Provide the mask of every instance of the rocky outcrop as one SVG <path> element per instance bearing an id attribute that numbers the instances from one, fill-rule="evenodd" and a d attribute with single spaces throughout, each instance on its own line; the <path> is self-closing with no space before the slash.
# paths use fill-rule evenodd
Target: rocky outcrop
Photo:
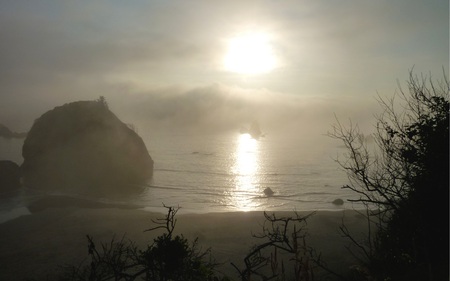
<path id="1" fill-rule="evenodd" d="M 265 191 L 263 191 L 266 196 L 273 196 L 274 192 L 270 187 L 268 187 L 263 190 Z"/>
<path id="2" fill-rule="evenodd" d="M 153 170 L 153 161 L 149 154 L 143 141 L 135 132 L 117 118 L 109 109 L 103 98 L 97 101 L 82 101 L 65 104 L 47 112 L 35 121 L 25 140 L 22 153 L 24 160 L 22 167 L 24 184 L 27 188 L 33 188 L 58 191 L 67 190 L 81 194 L 109 194 L 115 192 L 127 192 L 131 187 L 144 182 L 152 176 Z"/>
<path id="3" fill-rule="evenodd" d="M 11 161 L 7 160 L 0 160 L 0 193 L 4 193 L 16 190 L 20 187 L 20 167 L 15 163 Z"/>
<path id="4" fill-rule="evenodd" d="M 336 199 L 331 203 L 338 206 L 340 206 L 344 204 L 344 201 L 342 199 L 338 198 Z"/>
<path id="5" fill-rule="evenodd" d="M 14 138 L 25 138 L 27 134 L 28 133 L 19 133 L 11 131 L 10 129 L 2 124 L 0 124 L 0 137 L 7 138 L 7 139 Z"/>

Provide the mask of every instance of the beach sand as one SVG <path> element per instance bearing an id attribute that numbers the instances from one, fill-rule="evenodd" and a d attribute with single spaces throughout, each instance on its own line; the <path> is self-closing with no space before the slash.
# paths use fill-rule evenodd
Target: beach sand
<path id="1" fill-rule="evenodd" d="M 96 243 L 109 242 L 114 236 L 117 241 L 125 236 L 135 242 L 143 250 L 161 231 L 144 232 L 144 230 L 155 226 L 152 220 L 166 217 L 164 213 L 153 213 L 131 208 L 122 208 L 118 206 L 83 206 L 58 204 L 50 208 L 38 207 L 34 213 L 0 224 L 0 280 L 20 280 L 31 277 L 41 280 L 55 272 L 59 265 L 77 265 L 88 257 L 86 234 L 92 236 Z M 264 216 L 262 212 L 229 212 L 227 213 L 190 214 L 180 214 L 176 216 L 177 222 L 175 233 L 182 234 L 191 241 L 197 237 L 202 249 L 211 248 L 213 257 L 221 264 L 217 269 L 238 281 L 236 270 L 231 266 L 231 262 L 242 268 L 244 258 L 252 246 L 264 241 L 251 235 L 261 233 Z M 345 248 L 350 242 L 338 231 L 344 217 L 347 228 L 357 235 L 367 232 L 365 219 L 355 211 L 319 211 L 307 220 L 307 244 L 315 248 L 329 267 L 338 272 L 344 272 L 351 266 L 357 263 Z M 277 212 L 278 216 L 294 214 L 292 212 Z M 308 215 L 306 211 L 300 215 Z"/>

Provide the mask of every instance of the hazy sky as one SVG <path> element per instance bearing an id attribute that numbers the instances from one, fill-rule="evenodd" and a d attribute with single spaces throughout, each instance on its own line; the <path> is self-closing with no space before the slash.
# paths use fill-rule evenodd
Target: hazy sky
<path id="1" fill-rule="evenodd" d="M 137 124 L 140 130 L 152 129 L 151 125 L 142 125 L 147 121 L 170 128 L 170 126 L 231 128 L 254 119 L 269 127 L 300 119 L 305 126 L 314 121 L 323 122 L 319 130 L 327 130 L 326 124 L 333 124 L 333 114 L 360 119 L 370 118 L 377 107 L 375 95 L 390 96 L 397 89 L 397 81 L 404 82 L 411 67 L 417 72 L 442 77 L 442 69 L 448 70 L 449 58 L 449 0 L 393 0 L 236 1 L 188 0 L 128 1 L 78 1 L 58 0 L 50 1 L 0 0 L 0 122 L 17 131 L 28 130 L 36 118 L 53 107 L 72 101 L 91 99 L 105 96 L 111 108 L 123 121 Z M 271 71 L 260 74 L 243 74 L 227 70 L 223 64 L 231 42 L 238 36 L 253 33 L 267 35 L 267 44 L 277 62 Z"/>

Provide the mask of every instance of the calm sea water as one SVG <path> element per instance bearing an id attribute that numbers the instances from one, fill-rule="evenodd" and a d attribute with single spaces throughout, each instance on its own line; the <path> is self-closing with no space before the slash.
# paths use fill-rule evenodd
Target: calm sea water
<path id="1" fill-rule="evenodd" d="M 180 205 L 183 209 L 193 212 L 270 210 L 330 210 L 351 207 L 350 205 L 336 206 L 331 203 L 336 198 L 354 198 L 354 194 L 340 188 L 347 183 L 347 177 L 334 160 L 340 151 L 339 144 L 325 136 L 309 137 L 301 137 L 268 135 L 255 140 L 247 134 L 229 133 L 221 135 L 168 135 L 157 137 L 143 135 L 155 163 L 154 176 L 147 190 L 138 200 L 149 208 L 159 208 L 163 202 L 168 205 Z M 275 193 L 268 197 L 263 191 L 268 187 Z"/>
<path id="2" fill-rule="evenodd" d="M 128 203 L 136 204 L 147 210 L 156 211 L 163 210 L 162 204 L 182 207 L 181 212 L 196 212 L 200 213 L 213 212 L 245 211 L 264 210 L 270 211 L 281 210 L 336 210 L 353 207 L 348 203 L 337 207 L 331 203 L 334 199 L 341 198 L 345 200 L 356 196 L 340 187 L 347 183 L 347 177 L 334 160 L 338 154 L 343 152 L 336 141 L 322 135 L 303 137 L 268 135 L 255 140 L 248 135 L 235 132 L 217 135 L 187 134 L 165 134 L 157 135 L 140 132 L 155 163 L 153 180 L 149 181 L 142 194 L 126 199 Z M 21 163 L 21 146 L 24 140 L 5 140 L 0 138 L 0 158 L 12 160 Z M 0 201 L 0 217 L 23 212 L 23 198 L 17 196 Z M 268 187 L 274 192 L 272 196 L 268 196 L 263 192 Z M 101 198 L 94 200 L 113 201 L 118 199 Z M 35 195 L 29 191 L 28 197 Z"/>

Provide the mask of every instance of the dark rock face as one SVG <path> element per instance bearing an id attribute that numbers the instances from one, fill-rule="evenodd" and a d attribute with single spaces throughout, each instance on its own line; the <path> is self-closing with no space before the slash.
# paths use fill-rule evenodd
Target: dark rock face
<path id="1" fill-rule="evenodd" d="M 0 192 L 8 192 L 13 190 L 17 190 L 20 186 L 20 167 L 15 163 L 11 161 L 7 160 L 0 160 Z"/>
<path id="2" fill-rule="evenodd" d="M 132 130 L 114 115 L 103 100 L 97 101 L 82 101 L 65 104 L 47 112 L 35 121 L 25 140 L 22 153 L 24 160 L 22 167 L 24 184 L 26 187 L 57 191 L 68 190 L 83 194 L 100 193 L 118 191 L 122 192 L 134 185 L 144 182 L 152 176 L 153 170 L 153 162 L 142 139 Z"/>
<path id="3" fill-rule="evenodd" d="M 268 187 L 263 190 L 265 191 L 263 191 L 266 196 L 273 196 L 274 192 L 270 187 Z"/>
<path id="4" fill-rule="evenodd" d="M 339 206 L 344 204 L 344 201 L 342 199 L 338 198 L 339 199 L 335 199 L 332 203 L 335 205 Z"/>

